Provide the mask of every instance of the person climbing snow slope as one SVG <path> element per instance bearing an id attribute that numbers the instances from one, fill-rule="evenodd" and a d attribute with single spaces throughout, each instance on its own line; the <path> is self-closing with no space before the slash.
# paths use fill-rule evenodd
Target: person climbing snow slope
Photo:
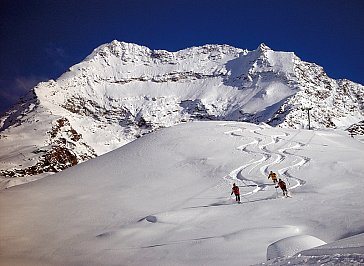
<path id="1" fill-rule="evenodd" d="M 288 193 L 287 189 L 286 184 L 283 180 L 279 179 L 277 187 L 276 185 L 275 188 L 281 187 L 279 188 L 281 188 L 283 192 L 283 196 L 284 196 L 288 197 Z"/>
<path id="2" fill-rule="evenodd" d="M 272 171 L 271 170 L 268 176 L 268 180 L 270 178 L 272 178 L 273 183 L 277 183 L 277 174 Z"/>
<path id="3" fill-rule="evenodd" d="M 234 194 L 235 194 L 236 200 L 239 204 L 240 202 L 240 191 L 238 185 L 237 187 L 235 183 L 234 182 L 232 189 L 231 195 Z"/>

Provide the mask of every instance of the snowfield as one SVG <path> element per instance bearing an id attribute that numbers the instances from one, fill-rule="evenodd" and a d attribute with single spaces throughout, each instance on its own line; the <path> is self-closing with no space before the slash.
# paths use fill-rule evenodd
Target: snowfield
<path id="1" fill-rule="evenodd" d="M 0 240 L 0 265 L 210 265 L 359 265 L 364 265 L 364 201 L 362 195 L 364 187 L 364 144 L 338 130 L 306 130 L 274 128 L 264 124 L 257 125 L 239 122 L 191 122 L 160 130 L 142 137 L 116 150 L 43 179 L 0 191 Z M 275 171 L 287 184 L 291 197 L 282 199 L 282 193 L 267 177 L 270 170 Z M 242 204 L 236 204 L 230 193 L 233 182 L 240 186 Z"/>

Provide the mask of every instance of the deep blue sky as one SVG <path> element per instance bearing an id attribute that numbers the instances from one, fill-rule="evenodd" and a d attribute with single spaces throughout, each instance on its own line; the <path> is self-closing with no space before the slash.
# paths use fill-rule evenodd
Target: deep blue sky
<path id="1" fill-rule="evenodd" d="M 171 51 L 206 44 L 229 44 L 236 47 L 254 50 L 262 41 L 274 50 L 295 52 L 301 59 L 321 65 L 331 78 L 346 78 L 364 85 L 364 0 L 291 0 L 283 1 L 254 0 L 250 1 L 238 0 L 172 0 L 168 1 L 124 0 L 117 1 L 107 0 L 0 0 L 0 114 L 5 111 L 40 80 L 55 79 L 72 65 L 81 61 L 98 46 L 116 39 L 120 41 L 132 42 L 154 49 L 163 49 Z"/>

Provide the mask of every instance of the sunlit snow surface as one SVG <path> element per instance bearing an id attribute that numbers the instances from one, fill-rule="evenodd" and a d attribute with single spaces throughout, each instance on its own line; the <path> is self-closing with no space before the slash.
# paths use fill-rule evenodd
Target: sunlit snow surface
<path id="1" fill-rule="evenodd" d="M 0 236 L 1 242 L 0 265 L 88 265 L 250 265 L 254 264 L 285 265 L 328 264 L 359 265 L 364 263 L 363 208 L 364 144 L 338 131 L 330 130 L 314 131 L 274 128 L 264 125 L 230 122 L 193 122 L 161 130 L 145 136 L 114 151 L 41 180 L 0 191 Z M 289 258 L 277 258 L 273 253 L 272 260 L 266 261 L 268 247 L 275 242 L 296 239 L 295 246 L 304 248 L 316 246 L 310 240 L 325 241 L 328 245 L 306 251 L 298 250 L 296 256 Z M 282 194 L 267 178 L 269 170 L 275 171 L 288 183 L 290 198 L 282 198 Z M 233 182 L 239 185 L 242 195 L 242 204 L 236 204 L 230 193 Z M 283 244 L 279 254 L 287 254 Z"/>

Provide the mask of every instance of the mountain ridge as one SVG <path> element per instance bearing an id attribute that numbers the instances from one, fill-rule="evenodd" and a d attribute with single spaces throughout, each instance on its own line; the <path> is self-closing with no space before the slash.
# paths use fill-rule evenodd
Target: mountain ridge
<path id="1" fill-rule="evenodd" d="M 311 126 L 315 128 L 346 128 L 364 119 L 364 86 L 347 80 L 335 80 L 328 77 L 322 67 L 312 63 L 304 62 L 292 52 L 277 52 L 262 43 L 256 50 L 250 51 L 226 45 L 207 45 L 188 48 L 174 52 L 163 50 L 152 50 L 144 46 L 115 41 L 99 46 L 81 62 L 73 66 L 56 80 L 39 83 L 20 103 L 6 113 L 0 119 L 0 140 L 2 164 L 0 168 L 0 175 L 7 177 L 25 177 L 44 173 L 57 172 L 66 168 L 115 149 L 141 136 L 157 129 L 193 120 L 231 120 L 258 123 L 264 122 L 272 126 L 298 128 L 307 127 L 307 112 L 301 108 L 307 105 L 313 107 L 311 114 Z"/>

